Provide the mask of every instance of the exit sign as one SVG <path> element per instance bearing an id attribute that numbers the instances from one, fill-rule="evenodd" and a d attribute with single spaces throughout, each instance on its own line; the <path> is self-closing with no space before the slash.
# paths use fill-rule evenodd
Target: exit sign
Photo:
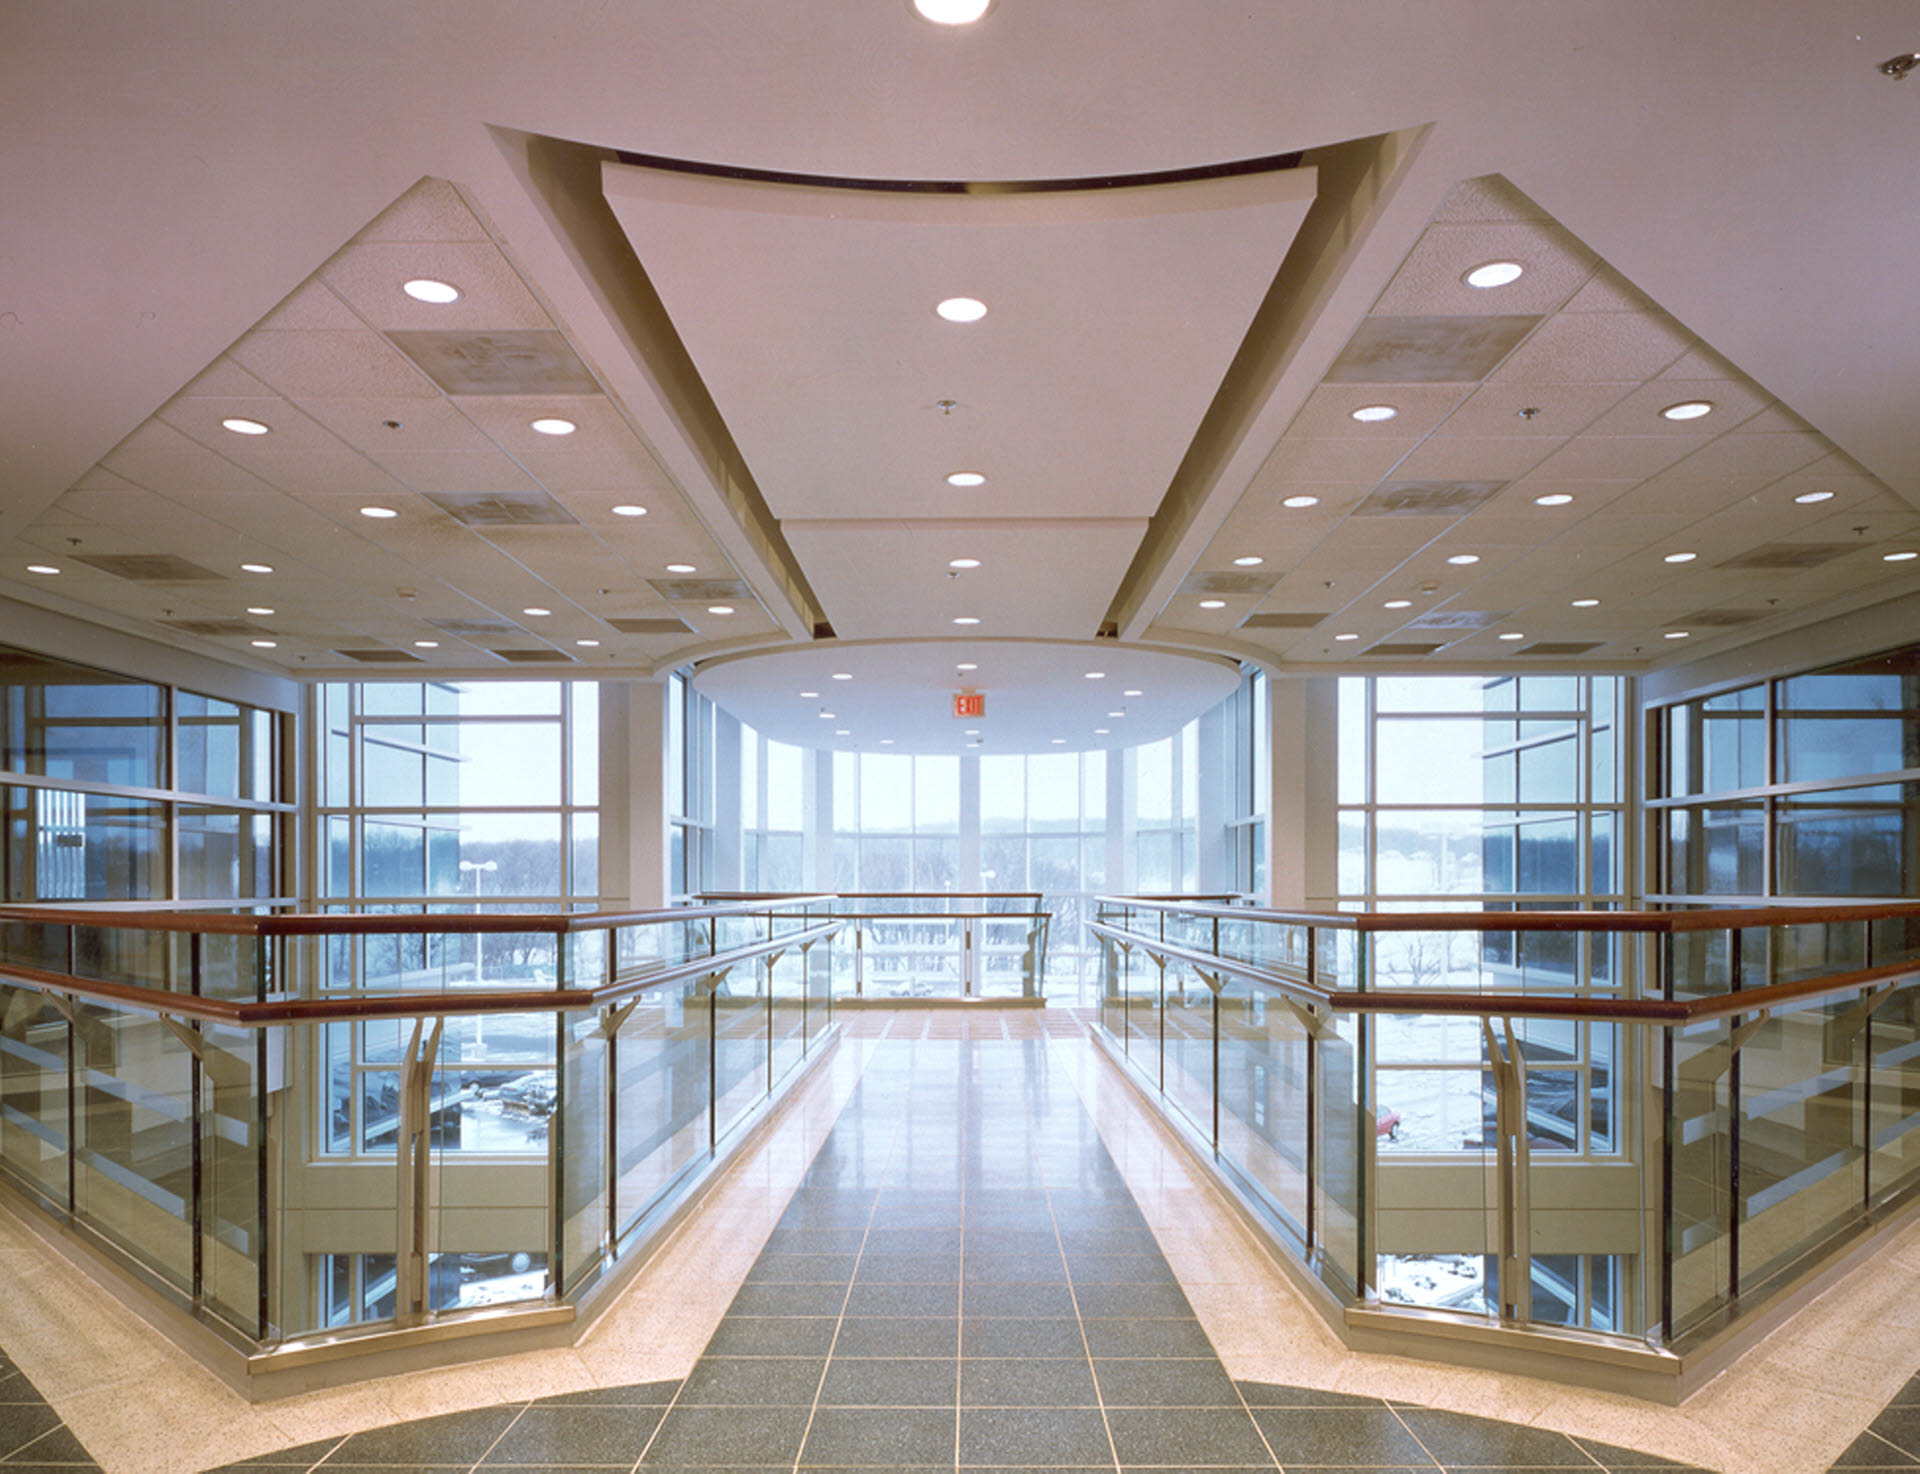
<path id="1" fill-rule="evenodd" d="M 976 718 L 983 717 L 985 712 L 985 694 L 978 692 L 962 692 L 954 694 L 952 708 L 953 716 L 957 718 Z"/>

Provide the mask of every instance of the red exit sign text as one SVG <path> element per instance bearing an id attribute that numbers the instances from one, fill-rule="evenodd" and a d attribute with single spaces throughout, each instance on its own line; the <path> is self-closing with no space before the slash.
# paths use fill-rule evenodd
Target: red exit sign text
<path id="1" fill-rule="evenodd" d="M 957 718 L 976 718 L 983 717 L 985 712 L 985 694 L 978 692 L 960 692 L 953 696 L 953 716 Z"/>

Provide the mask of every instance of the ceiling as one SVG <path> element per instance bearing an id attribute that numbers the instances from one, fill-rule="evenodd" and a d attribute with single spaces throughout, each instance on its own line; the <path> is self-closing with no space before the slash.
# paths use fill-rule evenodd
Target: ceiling
<path id="1" fill-rule="evenodd" d="M 13 4 L 0 24 L 0 364 L 0 596 L 291 675 L 654 674 L 714 660 L 713 689 L 790 701 L 797 661 L 848 649 L 899 688 L 951 694 L 955 639 L 1048 643 L 1073 678 L 1087 648 L 1197 655 L 1191 703 L 1239 659 L 1286 671 L 1659 668 L 1920 590 L 1920 494 L 1920 335 L 1905 332 L 1920 200 L 1899 187 L 1920 95 L 1876 70 L 1920 42 L 1910 6 L 1799 3 L 1300 5 L 1210 8 L 1000 0 L 975 27 L 936 28 L 895 0 L 804 14 L 690 0 L 577 14 L 478 1 L 468 6 Z M 1489 260 L 1521 264 L 1517 282 L 1478 290 L 1463 275 Z M 399 286 L 425 276 L 460 288 L 452 305 L 415 302 Z M 963 294 L 987 305 L 979 322 L 944 322 L 934 304 Z M 1712 412 L 1675 423 L 1659 411 L 1692 399 Z M 1107 742 L 1075 711 L 1075 746 Z"/>

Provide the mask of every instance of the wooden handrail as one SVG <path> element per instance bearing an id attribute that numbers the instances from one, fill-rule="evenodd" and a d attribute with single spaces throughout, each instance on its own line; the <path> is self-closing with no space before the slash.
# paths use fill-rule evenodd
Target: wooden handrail
<path id="1" fill-rule="evenodd" d="M 1920 919 L 1920 901 L 1785 905 L 1680 911 L 1613 910 L 1489 912 L 1485 911 L 1351 912 L 1224 906 L 1124 896 L 1099 896 L 1094 904 L 1234 920 L 1323 927 L 1366 934 L 1429 931 L 1525 932 L 1623 932 L 1645 934 L 1680 934 L 1700 931 L 1811 924 L 1833 921 Z"/>

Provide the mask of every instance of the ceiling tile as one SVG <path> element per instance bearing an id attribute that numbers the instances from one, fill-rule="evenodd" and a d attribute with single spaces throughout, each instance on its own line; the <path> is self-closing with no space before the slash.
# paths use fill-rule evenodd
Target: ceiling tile
<path id="1" fill-rule="evenodd" d="M 242 338 L 231 350 L 232 356 L 251 373 L 289 398 L 328 397 L 364 397 L 371 394 L 389 394 L 399 397 L 427 397 L 437 393 L 433 383 L 377 333 L 363 329 L 352 331 L 255 331 Z"/>
<path id="2" fill-rule="evenodd" d="M 1639 383 L 1676 361 L 1691 343 L 1693 337 L 1663 315 L 1616 313 L 1561 313 L 1547 321 L 1492 373 L 1497 380 L 1523 383 Z"/>
<path id="3" fill-rule="evenodd" d="M 1556 225 L 1543 221 L 1435 225 L 1428 228 L 1371 310 L 1374 316 L 1488 315 L 1538 315 L 1556 310 L 1589 278 L 1593 255 Z M 1502 287 L 1485 289 L 1469 286 L 1462 277 L 1474 267 L 1494 261 L 1512 261 L 1526 268 L 1519 280 Z"/>

